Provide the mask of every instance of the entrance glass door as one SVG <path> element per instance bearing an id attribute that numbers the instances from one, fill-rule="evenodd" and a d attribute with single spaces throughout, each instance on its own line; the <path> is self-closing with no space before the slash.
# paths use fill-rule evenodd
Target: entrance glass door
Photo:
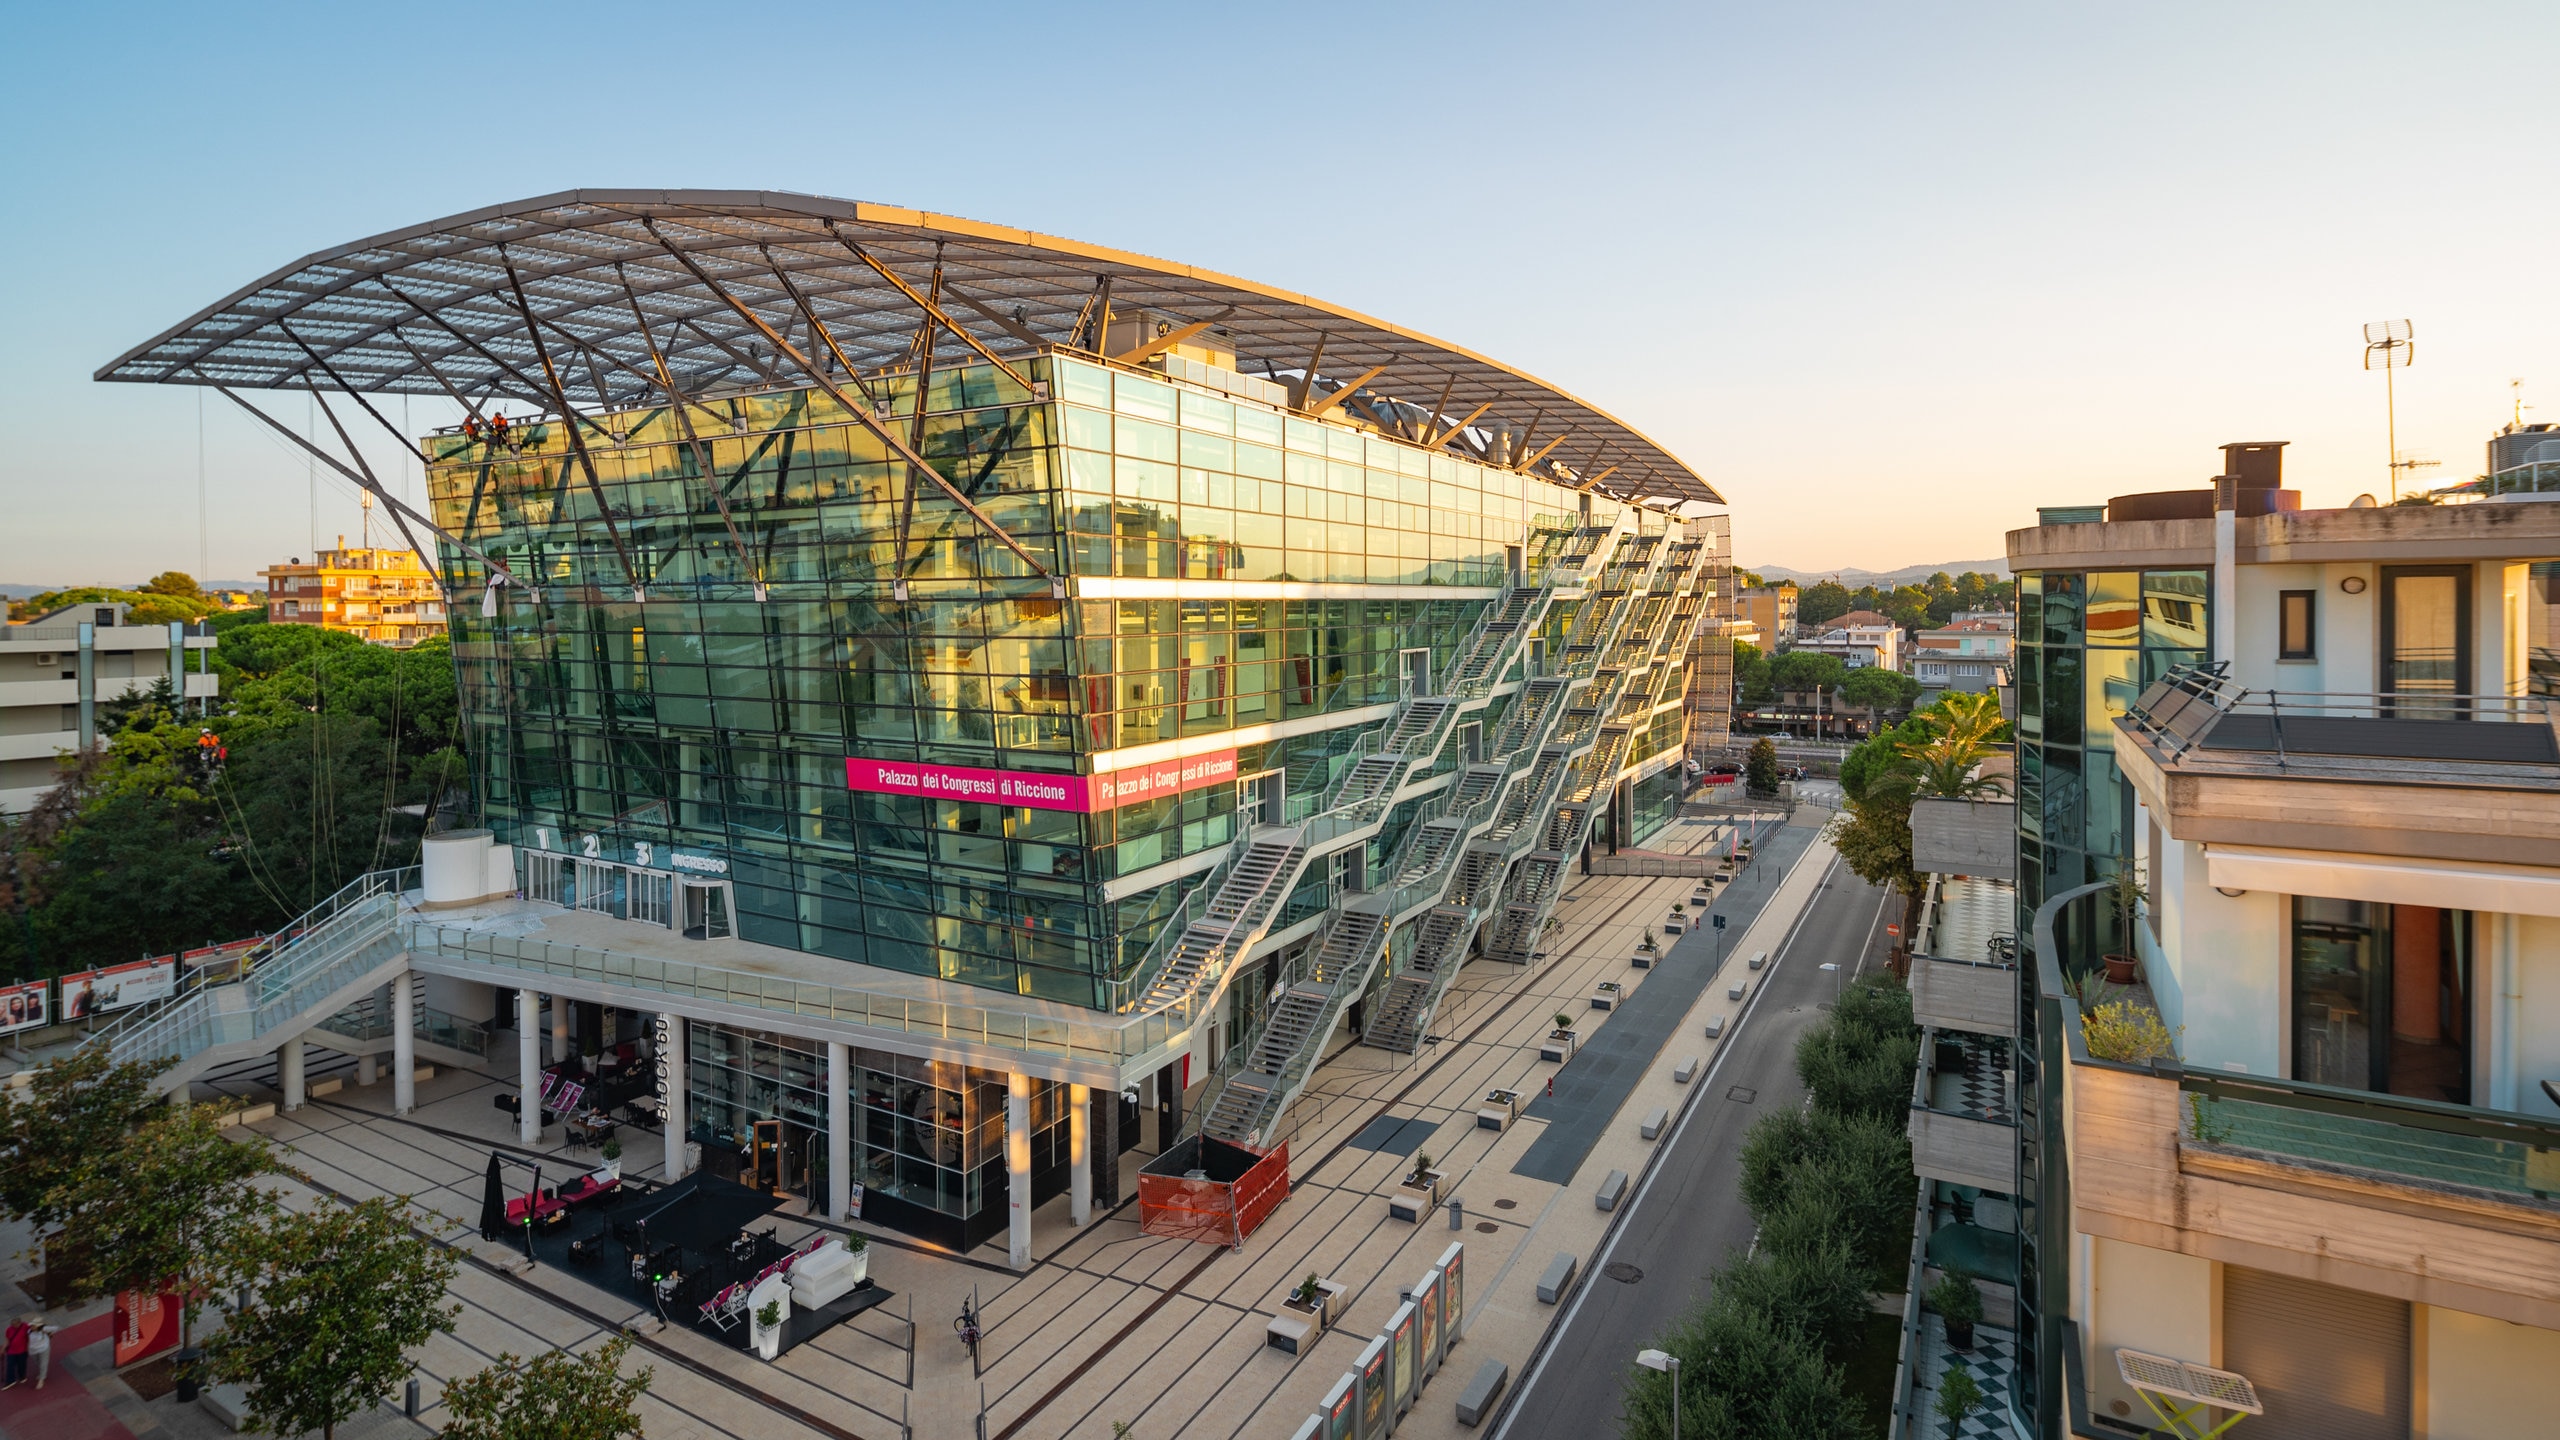
<path id="1" fill-rule="evenodd" d="M 2465 719 L 2465 708 L 2453 697 L 2468 693 L 2471 670 L 2470 575 L 2463 567 L 2387 567 L 2382 570 L 2381 642 L 2383 713 L 2394 718 Z"/>
<path id="2" fill-rule="evenodd" d="M 2293 1077 L 2309 1082 L 2466 1105 L 2470 1096 L 2470 914 L 2465 911 L 2297 896 L 2293 924 Z"/>

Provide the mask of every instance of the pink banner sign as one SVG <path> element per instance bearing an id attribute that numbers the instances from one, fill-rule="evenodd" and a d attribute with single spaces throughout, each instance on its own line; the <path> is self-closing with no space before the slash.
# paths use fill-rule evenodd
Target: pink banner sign
<path id="1" fill-rule="evenodd" d="M 846 760 L 849 789 L 858 791 L 1082 812 L 1090 809 L 1088 780 L 1082 776 L 856 758 Z"/>
<path id="2" fill-rule="evenodd" d="M 1237 774 L 1237 751 L 1229 750 L 1131 767 L 1092 777 L 1094 793 L 1092 809 L 1104 810 L 1153 798 L 1159 798 L 1222 782 L 1233 783 Z"/>
<path id="3" fill-rule="evenodd" d="M 848 788 L 857 791 L 1080 812 L 1100 811 L 1220 783 L 1231 783 L 1237 775 L 1237 751 L 1231 750 L 1136 766 L 1094 777 L 854 758 L 846 760 Z"/>

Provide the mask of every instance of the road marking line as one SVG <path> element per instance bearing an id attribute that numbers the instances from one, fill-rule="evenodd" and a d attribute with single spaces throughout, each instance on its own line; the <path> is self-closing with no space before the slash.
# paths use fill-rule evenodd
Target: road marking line
<path id="1" fill-rule="evenodd" d="M 1725 1057 L 1740 1047 L 1720 1043 L 1705 1075 L 1691 1091 L 1668 1137 L 1652 1151 L 1632 1197 L 1619 1207 L 1590 1266 L 1595 1273 L 1609 1262 L 1623 1233 L 1624 1221 L 1640 1208 L 1659 1169 L 1661 1158 L 1676 1148 L 1690 1118 L 1699 1110 L 1694 1098 L 1708 1088 Z M 1541 1336 L 1528 1372 L 1506 1400 L 1497 1427 L 1488 1432 L 1488 1440 L 1507 1440 L 1518 1401 L 1535 1387 L 1552 1353 L 1554 1339 L 1569 1329 L 1593 1286 L 1579 1282 L 1569 1304 Z M 1794 944 L 1840 862 L 1836 851 L 1768 964 L 1763 981 L 1750 992 L 1728 1033 L 1728 1041 L 1737 1039 Z"/>

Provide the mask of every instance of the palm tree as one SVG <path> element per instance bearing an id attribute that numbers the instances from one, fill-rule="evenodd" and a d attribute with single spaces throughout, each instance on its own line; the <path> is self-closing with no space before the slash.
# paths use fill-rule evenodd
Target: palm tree
<path id="1" fill-rule="evenodd" d="M 1923 740 L 1897 743 L 1897 768 L 1908 776 L 1917 795 L 1964 800 L 2005 793 L 2006 786 L 1996 778 L 1976 775 L 1977 768 L 1999 748 L 1997 738 L 2005 725 L 1994 696 L 1968 693 L 1949 693 L 1921 717 L 1929 732 Z"/>

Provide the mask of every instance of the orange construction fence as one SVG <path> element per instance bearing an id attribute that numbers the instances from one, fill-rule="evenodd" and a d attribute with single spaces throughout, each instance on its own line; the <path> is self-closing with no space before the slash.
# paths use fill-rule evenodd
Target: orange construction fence
<path id="1" fill-rule="evenodd" d="M 1200 1135 L 1180 1142 L 1146 1165 L 1138 1180 L 1141 1228 L 1148 1234 L 1227 1245 L 1240 1245 L 1290 1193 L 1287 1144 L 1263 1152 Z"/>

